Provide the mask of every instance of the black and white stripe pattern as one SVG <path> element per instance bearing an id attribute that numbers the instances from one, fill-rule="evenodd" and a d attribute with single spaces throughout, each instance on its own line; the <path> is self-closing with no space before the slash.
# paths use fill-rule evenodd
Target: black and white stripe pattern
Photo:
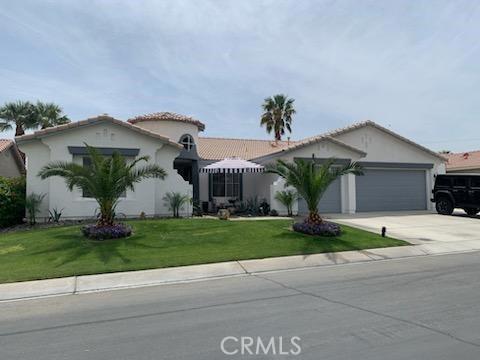
<path id="1" fill-rule="evenodd" d="M 237 158 L 227 158 L 217 162 L 204 167 L 205 168 L 200 169 L 200 173 L 260 173 L 265 171 L 264 166 L 256 163 L 241 159 Z"/>

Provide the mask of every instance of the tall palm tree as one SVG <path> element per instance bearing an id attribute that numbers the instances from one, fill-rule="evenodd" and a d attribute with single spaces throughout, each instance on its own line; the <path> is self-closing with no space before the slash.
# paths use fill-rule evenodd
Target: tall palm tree
<path id="1" fill-rule="evenodd" d="M 335 162 L 335 158 L 330 158 L 320 165 L 315 164 L 315 160 L 307 160 L 297 159 L 292 163 L 288 163 L 280 159 L 274 164 L 267 167 L 267 171 L 278 175 L 285 179 L 285 186 L 291 186 L 295 188 L 300 196 L 306 201 L 309 213 L 307 221 L 311 223 L 320 223 L 323 221 L 318 212 L 318 205 L 323 195 L 331 183 L 339 177 L 346 174 L 352 173 L 356 175 L 363 175 L 361 166 L 355 162 L 353 162 L 341 167 L 333 166 Z"/>
<path id="2" fill-rule="evenodd" d="M 167 175 L 164 169 L 155 164 L 145 165 L 141 167 L 137 166 L 140 162 L 148 162 L 149 156 L 140 157 L 127 165 L 125 158 L 118 153 L 114 153 L 111 157 L 103 157 L 96 149 L 85 144 L 91 161 L 91 166 L 85 167 L 81 165 L 69 162 L 52 162 L 44 166 L 37 175 L 44 179 L 54 176 L 59 176 L 64 178 L 69 189 L 71 191 L 76 187 L 91 195 L 97 201 L 100 211 L 100 217 L 97 223 L 98 226 L 113 225 L 115 217 L 115 209 L 122 194 L 128 189 L 134 191 L 134 185 L 146 178 L 157 178 L 164 179 Z"/>
<path id="3" fill-rule="evenodd" d="M 264 111 L 261 117 L 261 126 L 265 126 L 268 133 L 274 132 L 275 140 L 280 141 L 283 134 L 285 134 L 285 130 L 291 131 L 292 117 L 296 112 L 293 106 L 295 100 L 282 94 L 278 94 L 264 100 L 262 107 Z"/>
<path id="4" fill-rule="evenodd" d="M 35 128 L 37 127 L 35 106 L 31 102 L 25 101 L 18 101 L 14 102 L 5 103 L 0 109 L 0 131 L 4 131 L 12 129 L 15 125 L 15 136 L 20 136 L 25 134 L 25 130 Z"/>
<path id="5" fill-rule="evenodd" d="M 63 109 L 59 106 L 53 103 L 45 103 L 38 101 L 35 107 L 37 116 L 38 125 L 43 129 L 59 125 L 65 124 L 70 122 L 69 118 L 63 114 Z"/>

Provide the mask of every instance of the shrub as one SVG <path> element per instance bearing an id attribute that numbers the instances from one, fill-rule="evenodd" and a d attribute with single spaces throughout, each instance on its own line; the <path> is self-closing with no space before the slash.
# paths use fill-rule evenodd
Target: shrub
<path id="1" fill-rule="evenodd" d="M 260 215 L 268 216 L 270 212 L 270 206 L 267 201 L 266 199 L 262 199 L 261 203 L 259 205 L 258 213 L 259 211 Z"/>
<path id="2" fill-rule="evenodd" d="M 169 210 L 173 212 L 173 216 L 177 218 L 179 217 L 179 211 L 183 209 L 184 205 L 188 203 L 191 200 L 189 196 L 187 195 L 182 194 L 178 192 L 167 192 L 163 198 L 165 202 L 165 203 L 169 208 Z"/>
<path id="3" fill-rule="evenodd" d="M 196 200 L 192 200 L 193 214 L 193 216 L 203 216 L 203 210 L 201 204 L 201 203 L 197 198 Z"/>
<path id="4" fill-rule="evenodd" d="M 273 209 L 270 211 L 270 216 L 277 216 L 279 215 L 277 210 Z"/>
<path id="5" fill-rule="evenodd" d="M 320 223 L 314 223 L 305 221 L 303 222 L 298 222 L 293 224 L 293 229 L 294 231 L 310 235 L 325 236 L 339 236 L 341 232 L 341 229 L 339 225 L 331 222 L 323 221 Z"/>
<path id="6" fill-rule="evenodd" d="M 41 194 L 31 193 L 26 198 L 25 203 L 25 207 L 27 211 L 29 221 L 30 225 L 35 225 L 36 223 L 36 216 L 37 214 L 40 210 L 40 206 L 45 196 L 45 194 Z"/>
<path id="7" fill-rule="evenodd" d="M 53 208 L 53 210 L 49 210 L 50 218 L 49 216 L 49 221 L 51 221 L 55 223 L 59 223 L 61 218 L 63 209 L 59 210 L 57 208 Z"/>
<path id="8" fill-rule="evenodd" d="M 277 191 L 274 198 L 287 208 L 287 212 L 288 216 L 292 216 L 293 211 L 292 210 L 294 202 L 298 199 L 298 195 L 296 191 L 289 190 L 285 190 L 281 191 Z"/>
<path id="9" fill-rule="evenodd" d="M 0 228 L 11 226 L 22 223 L 25 213 L 25 177 L 9 178 L 0 177 Z"/>
<path id="10" fill-rule="evenodd" d="M 116 224 L 103 226 L 94 224 L 83 226 L 81 230 L 84 235 L 85 236 L 91 239 L 98 240 L 115 239 L 127 237 L 132 234 L 132 228 L 128 225 L 121 223 Z"/>

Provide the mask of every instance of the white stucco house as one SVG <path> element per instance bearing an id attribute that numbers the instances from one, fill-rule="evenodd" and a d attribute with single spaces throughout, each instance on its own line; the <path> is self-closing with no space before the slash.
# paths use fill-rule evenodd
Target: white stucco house
<path id="1" fill-rule="evenodd" d="M 40 216 L 48 216 L 48 209 L 62 209 L 65 217 L 75 218 L 90 217 L 96 212 L 95 200 L 84 196 L 79 189 L 71 192 L 66 188 L 63 179 L 57 177 L 41 180 L 37 175 L 41 167 L 51 161 L 73 161 L 81 164 L 86 157 L 85 143 L 96 148 L 108 157 L 116 150 L 128 158 L 148 155 L 152 161 L 164 168 L 168 174 L 166 180 L 148 179 L 137 185 L 135 193 L 128 191 L 120 202 L 117 212 L 126 216 L 138 216 L 142 212 L 148 215 L 169 215 L 168 207 L 163 200 L 165 193 L 171 191 L 187 194 L 200 201 L 205 208 L 227 203 L 229 199 L 243 200 L 256 196 L 267 201 L 272 207 L 281 213 L 287 212 L 274 198 L 276 191 L 284 189 L 284 182 L 275 175 L 262 173 L 244 174 L 199 174 L 199 169 L 216 161 L 229 157 L 237 157 L 265 165 L 279 159 L 290 161 L 298 158 L 313 159 L 319 163 L 334 156 L 338 165 L 357 160 L 364 168 L 365 176 L 346 175 L 334 182 L 326 192 L 318 209 L 324 213 L 349 213 L 373 211 L 418 210 L 432 209 L 429 199 L 435 174 L 445 173 L 445 157 L 411 141 L 371 121 L 366 121 L 298 141 L 280 141 L 200 137 L 199 133 L 206 128 L 203 123 L 190 117 L 164 112 L 135 117 L 125 122 L 106 115 L 42 130 L 15 138 L 20 150 L 26 154 L 27 170 L 27 192 L 46 194 Z M 301 214 L 306 213 L 306 204 L 300 199 L 293 209 Z M 191 213 L 191 207 L 184 210 L 184 214 Z"/>

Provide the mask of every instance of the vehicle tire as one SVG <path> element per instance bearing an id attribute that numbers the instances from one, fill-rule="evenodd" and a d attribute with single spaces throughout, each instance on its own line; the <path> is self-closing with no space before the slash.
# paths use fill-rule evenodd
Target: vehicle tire
<path id="1" fill-rule="evenodd" d="M 445 197 L 440 197 L 436 202 L 436 212 L 442 215 L 450 215 L 453 213 L 454 207 L 453 203 L 449 198 Z"/>
<path id="2" fill-rule="evenodd" d="M 467 214 L 467 215 L 471 216 L 475 216 L 479 211 L 479 209 L 477 208 L 465 208 L 464 210 Z"/>

